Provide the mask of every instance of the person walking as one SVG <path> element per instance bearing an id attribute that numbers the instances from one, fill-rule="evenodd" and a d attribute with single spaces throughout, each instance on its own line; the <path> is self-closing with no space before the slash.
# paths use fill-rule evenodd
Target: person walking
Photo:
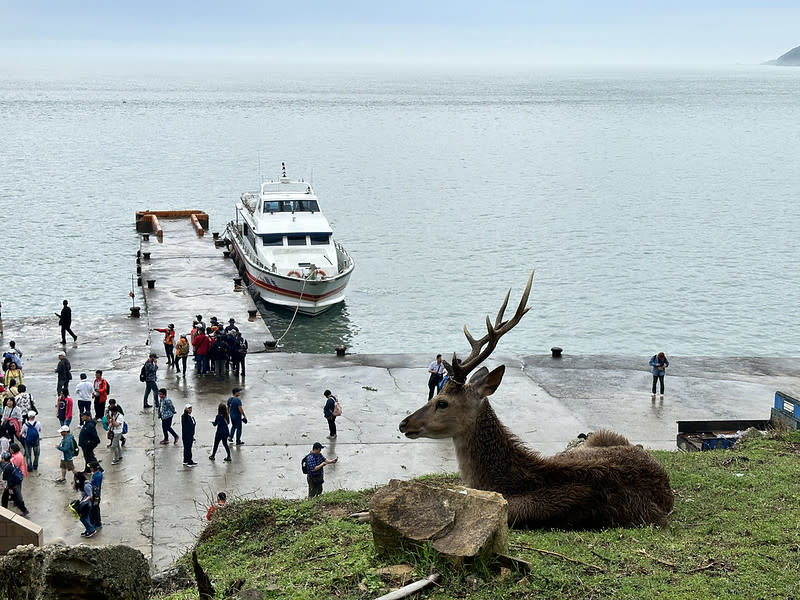
<path id="1" fill-rule="evenodd" d="M 94 407 L 96 420 L 102 420 L 105 413 L 105 406 L 110 390 L 110 386 L 107 380 L 103 376 L 103 370 L 96 370 L 93 384 Z"/>
<path id="2" fill-rule="evenodd" d="M 177 373 L 182 374 L 185 379 L 186 373 L 186 367 L 190 349 L 190 345 L 186 335 L 181 335 L 179 340 L 176 345 L 175 350 L 175 361 L 174 363 L 177 369 Z"/>
<path id="3" fill-rule="evenodd" d="M 69 382 L 72 378 L 71 371 L 71 365 L 64 352 L 60 352 L 58 355 L 58 363 L 55 371 L 57 374 L 57 394 L 64 390 L 67 394 L 69 393 L 68 388 Z"/>
<path id="4" fill-rule="evenodd" d="M 192 414 L 192 404 L 186 404 L 181 419 L 181 424 L 183 443 L 183 465 L 193 467 L 199 464 L 193 461 L 192 452 L 192 446 L 194 442 L 196 426 L 196 421 Z"/>
<path id="5" fill-rule="evenodd" d="M 666 368 L 670 365 L 663 351 L 650 358 L 649 363 L 653 377 L 652 388 L 652 394 L 656 395 L 656 383 L 660 382 L 660 394 L 664 396 L 664 377 Z"/>
<path id="6" fill-rule="evenodd" d="M 86 473 L 80 472 L 75 474 L 74 481 L 74 488 L 80 492 L 81 496 L 77 508 L 79 518 L 86 530 L 79 535 L 88 538 L 96 534 L 96 527 L 90 522 L 90 515 L 93 496 L 91 483 L 87 480 Z"/>
<path id="7" fill-rule="evenodd" d="M 164 338 L 163 342 L 168 366 L 174 366 L 174 349 L 176 332 L 174 324 L 170 323 L 166 328 L 154 328 L 153 331 L 157 331 L 164 334 Z"/>
<path id="8" fill-rule="evenodd" d="M 436 394 L 439 383 L 443 380 L 445 370 L 445 366 L 444 366 L 441 354 L 437 354 L 436 358 L 429 366 L 428 371 L 430 375 L 429 377 L 428 386 L 429 390 L 428 399 L 429 400 Z"/>
<path id="9" fill-rule="evenodd" d="M 22 427 L 20 436 L 22 440 L 25 452 L 27 468 L 29 472 L 38 470 L 38 466 L 40 455 L 41 425 L 36 419 L 36 411 L 29 411 L 27 415 L 27 419 Z"/>
<path id="10" fill-rule="evenodd" d="M 247 420 L 240 396 L 241 392 L 241 388 L 233 388 L 231 397 L 227 401 L 227 407 L 229 412 L 231 423 L 231 428 L 228 441 L 233 442 L 236 437 L 235 443 L 237 446 L 245 443 L 241 440 L 242 430 L 242 425 L 247 423 Z"/>
<path id="11" fill-rule="evenodd" d="M 151 392 L 152 392 L 157 409 L 159 405 L 158 395 L 157 374 L 158 367 L 157 362 L 157 355 L 154 353 L 150 353 L 148 360 L 144 364 L 142 368 L 145 385 L 145 389 L 143 401 L 143 408 L 150 408 L 153 406 L 148 403 L 148 398 Z"/>
<path id="12" fill-rule="evenodd" d="M 25 505 L 22 493 L 22 487 L 23 475 L 20 469 L 11 462 L 11 454 L 8 452 L 3 452 L 0 456 L 0 471 L 2 471 L 2 480 L 5 481 L 5 488 L 0 499 L 0 504 L 4 508 L 8 508 L 9 500 L 13 501 L 15 505 L 19 508 L 23 517 L 27 517 L 29 512 Z"/>
<path id="13" fill-rule="evenodd" d="M 309 490 L 308 497 L 312 498 L 323 493 L 324 473 L 324 467 L 329 464 L 335 464 L 339 458 L 328 460 L 320 453 L 324 447 L 321 443 L 315 442 L 310 453 L 306 456 L 305 461 L 307 475 L 308 489 Z"/>
<path id="14" fill-rule="evenodd" d="M 57 411 L 57 415 L 60 425 L 65 426 L 71 425 L 73 414 L 73 401 L 71 397 L 67 395 L 65 390 L 62 390 L 59 395 L 56 405 Z"/>
<path id="15" fill-rule="evenodd" d="M 62 454 L 60 462 L 61 478 L 56 480 L 57 483 L 64 483 L 66 480 L 66 472 L 70 470 L 75 476 L 76 472 L 73 459 L 77 452 L 78 446 L 76 441 L 71 433 L 68 425 L 62 425 L 59 430 L 61 436 L 61 440 L 57 448 Z"/>
<path id="16" fill-rule="evenodd" d="M 94 452 L 95 448 L 100 444 L 100 439 L 96 429 L 96 422 L 91 416 L 91 412 L 85 412 L 80 414 L 82 425 L 79 434 L 78 443 L 83 453 L 85 464 L 84 472 L 89 472 L 89 463 L 96 462 L 96 458 Z"/>
<path id="17" fill-rule="evenodd" d="M 122 461 L 123 457 L 121 452 L 121 448 L 124 430 L 125 418 L 121 413 L 119 407 L 115 404 L 109 405 L 109 429 L 113 432 L 112 443 L 112 452 L 113 454 L 112 465 L 115 465 Z"/>
<path id="18" fill-rule="evenodd" d="M 68 306 L 68 302 L 65 298 L 62 303 L 62 308 L 60 313 L 55 313 L 59 318 L 59 323 L 61 330 L 61 344 L 66 344 L 66 333 L 69 333 L 73 337 L 73 341 L 77 341 L 77 335 L 71 330 L 72 314 L 71 308 Z"/>
<path id="19" fill-rule="evenodd" d="M 172 427 L 172 423 L 175 412 L 173 401 L 167 395 L 167 390 L 161 387 L 158 392 L 163 438 L 159 444 L 165 445 L 169 443 L 169 438 L 170 433 L 174 438 L 174 444 L 177 445 L 179 437 Z"/>
<path id="20" fill-rule="evenodd" d="M 14 442 L 9 445 L 9 451 L 11 455 L 11 462 L 20 469 L 23 475 L 23 479 L 27 477 L 29 473 L 23 452 L 22 453 L 20 444 Z"/>
<path id="21" fill-rule="evenodd" d="M 100 508 L 102 483 L 103 479 L 103 469 L 96 460 L 88 465 L 92 473 L 90 482 L 92 487 L 92 496 L 93 494 L 92 504 L 89 516 L 89 520 L 96 529 L 102 528 L 101 512 Z"/>
<path id="22" fill-rule="evenodd" d="M 94 388 L 92 383 L 88 381 L 86 373 L 81 373 L 79 377 L 80 380 L 75 390 L 78 402 L 78 409 L 79 415 L 83 415 L 85 413 L 91 413 L 92 403 L 92 397 L 94 393 Z"/>
<path id="23" fill-rule="evenodd" d="M 335 439 L 337 435 L 337 430 L 335 422 L 336 418 L 341 414 L 341 408 L 336 397 L 332 394 L 330 390 L 325 390 L 324 395 L 326 402 L 324 406 L 324 416 L 328 422 L 329 430 L 328 439 Z"/>
<path id="24" fill-rule="evenodd" d="M 226 404 L 220 403 L 218 407 L 218 413 L 212 422 L 212 426 L 216 427 L 215 437 L 212 452 L 209 456 L 209 460 L 215 460 L 215 454 L 221 441 L 226 453 L 226 457 L 223 461 L 231 462 L 231 455 L 228 440 L 230 436 L 229 427 L 229 416 Z"/>

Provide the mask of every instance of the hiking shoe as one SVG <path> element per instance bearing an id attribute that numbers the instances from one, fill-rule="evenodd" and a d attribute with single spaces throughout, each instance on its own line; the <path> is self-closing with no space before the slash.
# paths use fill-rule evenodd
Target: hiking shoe
<path id="1" fill-rule="evenodd" d="M 209 455 L 209 460 L 215 461 L 215 456 L 213 455 Z"/>
<path id="2" fill-rule="evenodd" d="M 23 517 L 27 517 L 30 513 L 30 511 L 26 510 L 25 511 L 21 513 L 22 518 Z"/>
<path id="3" fill-rule="evenodd" d="M 112 460 L 111 464 L 113 465 L 117 465 L 120 461 L 121 460 Z"/>
<path id="4" fill-rule="evenodd" d="M 161 440 L 160 443 L 161 445 L 165 445 L 169 443 L 167 439 L 163 439 L 165 440 Z"/>
<path id="5" fill-rule="evenodd" d="M 179 435 L 178 437 L 177 435 L 174 440 L 174 444 L 177 445 L 180 439 Z"/>
<path id="6" fill-rule="evenodd" d="M 85 532 L 80 535 L 84 537 L 87 538 L 93 537 L 96 533 L 96 530 L 94 530 L 90 532 Z"/>
<path id="7" fill-rule="evenodd" d="M 190 462 L 188 463 L 184 463 L 189 467 L 193 467 L 197 466 L 198 463 L 194 462 Z"/>
<path id="8" fill-rule="evenodd" d="M 230 443 L 232 443 L 234 441 L 232 437 L 231 439 L 229 436 L 228 441 Z"/>
<path id="9" fill-rule="evenodd" d="M 232 460 L 230 456 L 229 456 L 224 459 L 222 459 L 226 462 L 231 462 Z"/>
<path id="10" fill-rule="evenodd" d="M 246 443 L 243 441 L 237 441 L 235 445 L 243 445 Z"/>
<path id="11" fill-rule="evenodd" d="M 66 479 L 64 478 L 60 478 L 62 479 L 56 479 L 55 482 L 58 483 L 65 483 Z"/>

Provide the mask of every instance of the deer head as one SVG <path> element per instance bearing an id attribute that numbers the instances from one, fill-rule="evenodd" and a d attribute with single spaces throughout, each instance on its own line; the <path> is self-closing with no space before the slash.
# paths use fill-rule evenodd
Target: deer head
<path id="1" fill-rule="evenodd" d="M 476 341 L 465 326 L 464 333 L 471 346 L 471 354 L 462 361 L 453 353 L 452 363 L 444 362 L 449 375 L 441 391 L 423 406 L 400 423 L 399 430 L 411 439 L 419 437 L 437 438 L 458 437 L 467 433 L 473 426 L 480 410 L 482 402 L 498 388 L 504 374 L 505 367 L 501 366 L 490 372 L 485 366 L 478 370 L 467 382 L 465 377 L 491 354 L 500 338 L 514 327 L 528 310 L 527 303 L 534 273 L 531 272 L 517 310 L 511 319 L 503 322 L 503 317 L 510 295 L 509 289 L 493 325 L 487 314 L 486 320 L 487 334 Z"/>

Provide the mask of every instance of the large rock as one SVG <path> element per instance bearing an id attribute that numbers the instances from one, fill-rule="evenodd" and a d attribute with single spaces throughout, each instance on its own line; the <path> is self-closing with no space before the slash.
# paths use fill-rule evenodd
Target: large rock
<path id="1" fill-rule="evenodd" d="M 27 545 L 12 550 L 0 560 L 0 598 L 11 600 L 113 600 L 146 600 L 150 586 L 149 564 L 140 551 L 123 545 L 102 547 L 86 546 L 46 546 L 42 548 Z"/>
<path id="2" fill-rule="evenodd" d="M 414 481 L 391 480 L 387 485 L 375 493 L 370 504 L 370 519 L 375 547 L 378 552 L 391 552 L 430 542 L 435 550 L 457 564 L 462 562 L 464 558 L 488 557 L 495 553 L 508 553 L 508 514 L 507 503 L 501 494 L 456 486 L 445 489 Z"/>

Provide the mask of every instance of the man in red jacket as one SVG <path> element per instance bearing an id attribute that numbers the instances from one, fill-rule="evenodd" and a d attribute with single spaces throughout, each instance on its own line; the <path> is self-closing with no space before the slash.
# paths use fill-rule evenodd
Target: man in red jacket
<path id="1" fill-rule="evenodd" d="M 204 330 L 200 328 L 192 343 L 195 350 L 196 358 L 196 371 L 200 374 L 205 374 L 209 372 L 208 358 L 208 354 L 210 347 L 210 338 L 206 335 Z"/>

